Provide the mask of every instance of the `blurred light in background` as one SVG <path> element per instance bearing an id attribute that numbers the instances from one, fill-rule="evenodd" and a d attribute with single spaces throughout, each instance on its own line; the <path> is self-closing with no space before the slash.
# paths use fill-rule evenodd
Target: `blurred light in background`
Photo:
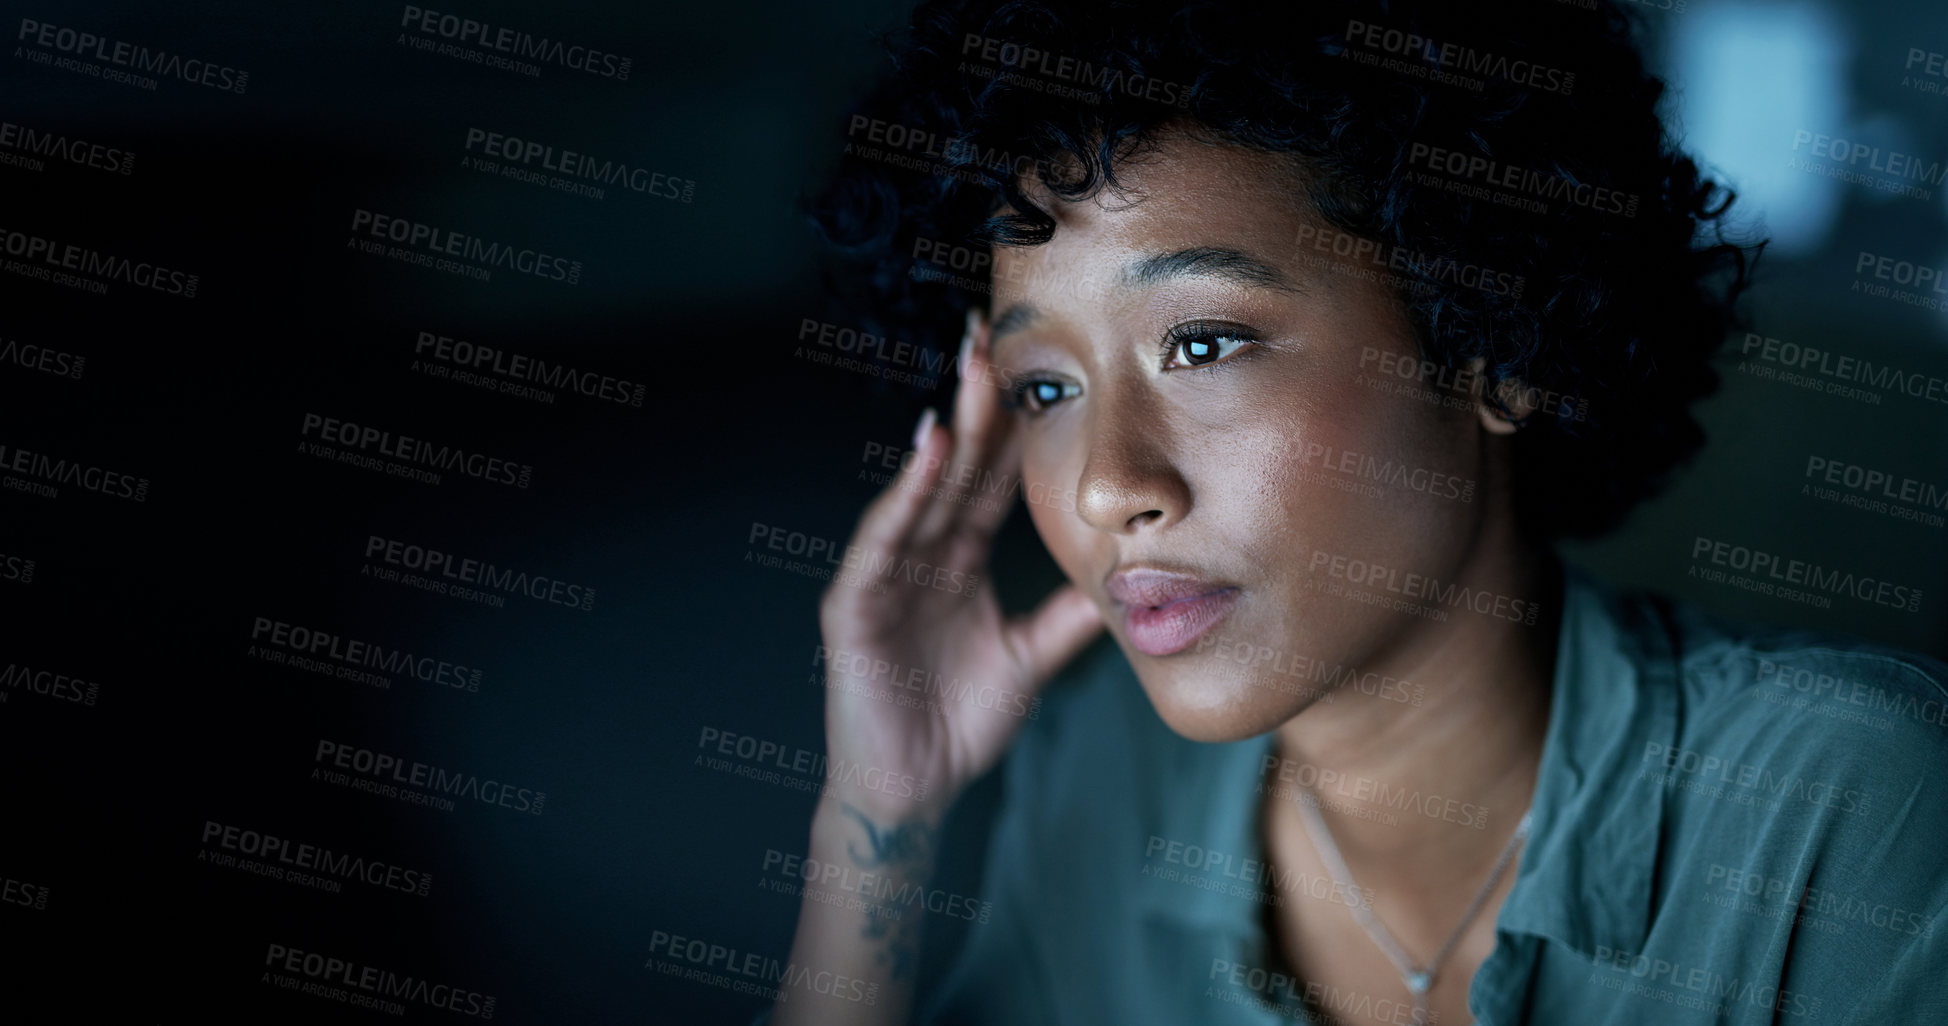
<path id="1" fill-rule="evenodd" d="M 1824 244 L 1847 198 L 1841 194 L 1847 183 L 1789 167 L 1794 155 L 1812 159 L 1806 147 L 1793 151 L 1795 133 L 1804 131 L 1856 138 L 1871 145 L 1887 145 L 1902 134 L 1892 118 L 1876 119 L 1872 126 L 1848 124 L 1851 103 L 1846 64 L 1853 45 L 1848 25 L 1820 3 L 1765 4 L 1729 3 L 1698 5 L 1671 27 L 1670 69 L 1682 86 L 1677 96 L 1676 123 L 1686 147 L 1738 191 L 1741 205 L 1748 205 L 1741 226 L 1757 220 L 1772 238 L 1775 255 L 1788 258 L 1814 253 Z"/>

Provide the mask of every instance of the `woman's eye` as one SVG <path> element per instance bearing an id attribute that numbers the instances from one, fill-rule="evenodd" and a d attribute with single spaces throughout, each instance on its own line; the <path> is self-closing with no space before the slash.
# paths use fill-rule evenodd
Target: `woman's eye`
<path id="1" fill-rule="evenodd" d="M 1021 379 L 1012 391 L 1012 406 L 1034 412 L 1041 412 L 1056 403 L 1080 394 L 1080 387 L 1074 383 L 1048 379 Z"/>
<path id="2" fill-rule="evenodd" d="M 1170 370 L 1209 365 L 1230 357 L 1247 346 L 1255 343 L 1255 339 L 1243 331 L 1208 327 L 1192 327 L 1172 332 L 1165 340 L 1163 370 Z"/>

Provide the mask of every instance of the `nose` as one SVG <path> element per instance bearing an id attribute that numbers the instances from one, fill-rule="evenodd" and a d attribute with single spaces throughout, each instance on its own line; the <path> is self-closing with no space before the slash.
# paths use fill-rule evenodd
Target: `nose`
<path id="1" fill-rule="evenodd" d="M 1114 534 L 1130 534 L 1163 529 L 1185 518 L 1191 510 L 1191 491 L 1172 458 L 1162 417 L 1149 416 L 1129 402 L 1110 401 L 1097 404 L 1087 440 L 1088 452 L 1077 485 L 1077 508 L 1083 520 L 1099 530 Z"/>

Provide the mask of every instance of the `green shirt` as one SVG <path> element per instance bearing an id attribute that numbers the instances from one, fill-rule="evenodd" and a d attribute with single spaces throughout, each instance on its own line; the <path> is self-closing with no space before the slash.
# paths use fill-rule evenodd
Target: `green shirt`
<path id="1" fill-rule="evenodd" d="M 1615 593 L 1572 569 L 1566 582 L 1552 707 L 1520 870 L 1496 921 L 1496 947 L 1472 980 L 1468 1006 L 1481 1024 L 1948 1023 L 1948 947 L 1933 929 L 1948 903 L 1948 761 L 1948 674 L 1938 662 L 1850 640 L 1802 632 L 1742 630 L 1658 598 Z M 983 876 L 992 918 L 974 927 L 940 989 L 920 999 L 927 1024 L 1260 1024 L 1310 1021 L 1304 998 L 1335 1019 L 1371 1012 L 1405 1025 L 1416 1020 L 1406 991 L 1361 996 L 1289 980 L 1267 957 L 1262 901 L 1295 901 L 1329 914 L 1348 914 L 1328 880 L 1308 880 L 1267 866 L 1256 834 L 1262 766 L 1274 736 L 1221 745 L 1188 741 L 1164 726 L 1118 652 L 1085 666 L 1078 686 L 1053 689 L 1006 759 L 1004 797 Z M 1511 832 L 1522 810 L 1481 809 L 1418 793 L 1398 800 L 1397 811 Z"/>

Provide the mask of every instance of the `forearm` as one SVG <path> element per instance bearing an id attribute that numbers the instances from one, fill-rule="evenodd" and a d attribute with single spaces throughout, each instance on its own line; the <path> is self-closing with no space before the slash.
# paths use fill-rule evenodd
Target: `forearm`
<path id="1" fill-rule="evenodd" d="M 895 896 L 929 886 L 934 867 L 934 849 L 942 810 L 931 805 L 873 806 L 827 796 L 813 816 L 807 865 L 818 867 L 806 882 L 783 995 L 773 1011 L 773 1026 L 814 1026 L 818 1024 L 904 1024 L 909 1020 L 918 967 L 922 927 L 919 906 L 893 901 Z M 827 986 L 790 984 L 800 974 L 807 980 L 825 979 Z"/>

